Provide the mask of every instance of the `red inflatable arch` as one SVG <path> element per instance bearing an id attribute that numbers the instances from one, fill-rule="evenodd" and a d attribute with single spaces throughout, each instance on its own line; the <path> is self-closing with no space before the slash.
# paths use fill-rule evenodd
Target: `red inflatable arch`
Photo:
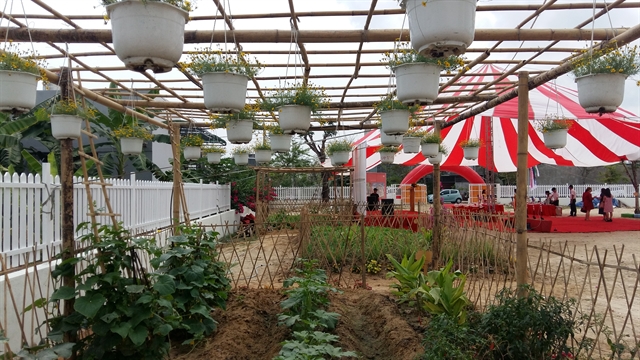
<path id="1" fill-rule="evenodd" d="M 467 180 L 472 184 L 485 184 L 484 180 L 474 170 L 467 166 L 450 166 L 444 165 L 440 167 L 441 171 L 446 171 L 455 173 L 463 177 Z M 401 184 L 409 184 L 414 183 L 418 181 L 423 177 L 433 172 L 433 165 L 426 165 L 422 164 L 424 165 L 419 165 L 410 172 L 407 175 L 402 181 Z"/>

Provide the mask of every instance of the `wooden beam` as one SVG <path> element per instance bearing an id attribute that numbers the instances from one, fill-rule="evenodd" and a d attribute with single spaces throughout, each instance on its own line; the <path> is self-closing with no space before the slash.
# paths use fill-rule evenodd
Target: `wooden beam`
<path id="1" fill-rule="evenodd" d="M 33 29 L 9 27 L 0 27 L 0 33 L 7 35 L 8 39 L 17 42 L 87 43 L 112 43 L 112 37 L 111 30 L 93 29 Z M 476 29 L 474 41 L 559 41 L 563 40 L 582 41 L 592 41 L 592 31 L 587 29 Z M 297 38 L 300 42 L 309 43 L 354 43 L 392 42 L 400 36 L 404 39 L 409 39 L 409 30 L 391 29 L 377 29 L 375 30 L 302 30 L 298 32 Z M 232 38 L 241 43 L 290 43 L 291 37 L 291 30 L 235 30 L 226 32 L 227 39 Z M 184 32 L 185 43 L 190 44 L 210 43 L 212 39 L 212 30 L 190 30 Z M 593 41 L 604 41 L 623 34 L 627 29 L 620 28 L 616 29 L 594 29 L 593 34 Z M 225 30 L 215 30 L 213 34 L 213 42 L 225 42 Z"/>

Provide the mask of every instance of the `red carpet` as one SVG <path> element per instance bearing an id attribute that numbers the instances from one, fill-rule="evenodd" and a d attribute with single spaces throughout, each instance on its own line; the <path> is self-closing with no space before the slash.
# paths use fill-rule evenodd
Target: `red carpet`
<path id="1" fill-rule="evenodd" d="M 593 213 L 589 221 L 584 221 L 584 216 L 572 217 L 544 217 L 545 220 L 551 221 L 551 225 L 550 232 L 563 233 L 580 233 L 603 232 L 628 231 L 640 231 L 640 219 L 619 218 L 614 217 L 612 222 L 605 222 L 602 220 L 602 216 L 593 216 Z M 528 221 L 533 231 L 535 231 L 536 226 L 536 222 L 539 222 L 539 219 L 532 219 L 530 217 Z"/>

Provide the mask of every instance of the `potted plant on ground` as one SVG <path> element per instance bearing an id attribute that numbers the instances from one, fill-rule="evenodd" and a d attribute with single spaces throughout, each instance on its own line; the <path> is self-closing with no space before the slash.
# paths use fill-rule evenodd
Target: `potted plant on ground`
<path id="1" fill-rule="evenodd" d="M 458 55 L 464 53 L 474 39 L 475 33 L 475 22 L 476 0 L 400 0 L 401 7 L 405 9 L 408 18 L 412 47 L 419 52 L 432 57 L 441 57 L 453 54 Z"/>
<path id="2" fill-rule="evenodd" d="M 438 155 L 439 150 L 439 146 L 442 140 L 440 136 L 432 132 L 430 132 L 425 134 L 421 139 L 421 143 L 422 153 L 425 157 L 430 157 Z"/>
<path id="3" fill-rule="evenodd" d="M 217 112 L 238 112 L 242 110 L 245 104 L 248 80 L 258 73 L 261 67 L 257 60 L 251 61 L 247 59 L 247 54 L 240 52 L 233 53 L 224 52 L 220 49 L 214 51 L 209 48 L 191 53 L 189 63 L 184 66 L 190 73 L 201 78 L 203 85 L 204 102 L 207 109 Z"/>
<path id="4" fill-rule="evenodd" d="M 219 164 L 222 156 L 226 151 L 224 147 L 214 146 L 207 146 L 202 148 L 202 153 L 206 154 L 208 163 L 213 164 Z"/>
<path id="5" fill-rule="evenodd" d="M 575 80 L 577 84 L 579 103 L 587 113 L 608 113 L 616 111 L 624 99 L 624 83 L 627 77 L 640 73 L 640 57 L 637 46 L 628 46 L 621 49 L 607 49 L 593 50 L 590 56 L 577 57 L 572 63 Z"/>
<path id="6" fill-rule="evenodd" d="M 285 134 L 289 134 L 298 133 L 303 134 L 307 132 L 309 128 L 311 119 L 311 114 L 317 112 L 328 104 L 327 97 L 323 89 L 309 84 L 302 84 L 298 83 L 289 88 L 283 88 L 269 94 L 267 98 L 260 103 L 262 110 L 269 111 L 279 111 L 279 126 Z"/>
<path id="7" fill-rule="evenodd" d="M 448 74 L 459 69 L 465 67 L 464 58 L 454 55 L 449 56 L 445 58 L 435 58 L 423 55 L 410 47 L 408 43 L 400 43 L 395 48 L 393 53 L 385 52 L 383 60 L 387 65 L 395 74 L 396 80 L 397 96 L 398 100 L 405 104 L 430 104 L 438 97 L 440 74 L 443 70 Z"/>
<path id="8" fill-rule="evenodd" d="M 481 141 L 478 139 L 467 139 L 459 143 L 462 148 L 464 153 L 464 158 L 468 160 L 477 160 L 479 153 L 479 149 L 481 146 Z"/>
<path id="9" fill-rule="evenodd" d="M 198 160 L 201 156 L 201 146 L 203 145 L 204 141 L 200 135 L 194 134 L 184 136 L 181 140 L 181 144 L 184 148 L 183 152 L 186 160 Z"/>
<path id="10" fill-rule="evenodd" d="M 274 124 L 267 127 L 269 133 L 269 137 L 271 145 L 271 151 L 278 153 L 284 153 L 290 151 L 291 145 L 292 135 L 288 134 L 285 134 L 278 124 Z"/>
<path id="11" fill-rule="evenodd" d="M 252 141 L 255 115 L 257 107 L 255 104 L 246 104 L 240 112 L 226 115 L 218 117 L 219 125 L 223 124 L 226 128 L 228 141 L 234 144 L 246 144 Z"/>
<path id="12" fill-rule="evenodd" d="M 411 154 L 420 152 L 420 145 L 422 137 L 426 134 L 424 131 L 419 130 L 415 129 L 409 129 L 404 135 L 402 140 L 403 152 L 406 153 Z"/>
<path id="13" fill-rule="evenodd" d="M 388 135 L 402 135 L 408 130 L 409 126 L 410 117 L 413 117 L 418 110 L 420 106 L 406 105 L 396 99 L 390 94 L 374 104 L 374 107 L 379 114 L 381 119 L 381 132 L 382 132 Z"/>
<path id="14" fill-rule="evenodd" d="M 62 100 L 57 102 L 52 106 L 50 119 L 51 125 L 52 136 L 59 140 L 79 138 L 81 136 L 83 119 L 90 119 L 94 117 L 96 112 L 94 109 L 88 108 L 86 109 L 79 107 L 74 98 L 69 100 Z"/>
<path id="15" fill-rule="evenodd" d="M 442 144 L 439 144 L 438 148 L 438 152 L 435 156 L 429 157 L 428 158 L 429 163 L 433 165 L 440 164 L 442 161 L 443 156 L 448 154 L 448 150 L 446 146 Z"/>
<path id="16" fill-rule="evenodd" d="M 380 155 L 381 163 L 386 164 L 392 164 L 394 161 L 395 156 L 398 151 L 398 147 L 392 146 L 382 146 L 378 151 Z"/>
<path id="17" fill-rule="evenodd" d="M 256 162 L 260 164 L 265 163 L 269 163 L 271 160 L 272 152 L 271 145 L 266 141 L 259 141 L 253 148 L 255 152 L 255 156 Z"/>
<path id="18" fill-rule="evenodd" d="M 251 150 L 249 147 L 245 146 L 238 146 L 233 149 L 232 152 L 235 164 L 238 165 L 246 165 L 248 164 L 249 154 Z"/>
<path id="19" fill-rule="evenodd" d="M 107 16 L 111 19 L 112 29 L 112 41 L 116 54 L 128 69 L 141 72 L 150 69 L 156 73 L 168 72 L 174 67 L 181 57 L 183 49 L 185 24 L 189 19 L 189 12 L 192 8 L 190 0 L 102 0 L 102 4 L 106 6 Z"/>
<path id="20" fill-rule="evenodd" d="M 138 155 L 142 153 L 143 142 L 153 140 L 153 135 L 149 130 L 141 126 L 136 125 L 124 124 L 123 126 L 115 130 L 114 131 L 114 136 L 119 139 L 121 152 L 126 155 Z"/>
<path id="21" fill-rule="evenodd" d="M 544 141 L 546 147 L 552 149 L 557 149 L 565 147 L 567 142 L 568 129 L 572 126 L 572 121 L 564 117 L 550 116 L 539 121 L 537 125 L 537 130 L 542 132 Z"/>
<path id="22" fill-rule="evenodd" d="M 46 82 L 46 76 L 41 71 L 39 66 L 44 64 L 39 60 L 32 56 L 23 57 L 27 54 L 22 53 L 15 49 L 10 45 L 0 56 L 0 111 L 19 113 L 29 112 L 36 104 L 37 81 L 40 77 Z"/>
<path id="23" fill-rule="evenodd" d="M 334 166 L 340 166 L 345 164 L 349 161 L 352 149 L 353 143 L 349 140 L 343 139 L 339 139 L 328 143 L 326 147 L 326 154 L 330 157 L 331 161 Z"/>

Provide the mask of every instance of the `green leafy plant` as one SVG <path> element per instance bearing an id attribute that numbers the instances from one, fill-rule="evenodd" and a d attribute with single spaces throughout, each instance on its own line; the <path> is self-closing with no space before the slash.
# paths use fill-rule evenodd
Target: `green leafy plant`
<path id="1" fill-rule="evenodd" d="M 127 124 L 113 131 L 115 137 L 119 139 L 122 138 L 137 138 L 145 140 L 145 141 L 149 141 L 153 139 L 152 133 L 147 129 L 141 126 L 133 126 Z"/>
<path id="2" fill-rule="evenodd" d="M 301 83 L 297 83 L 292 85 L 286 84 L 287 87 L 271 92 L 260 104 L 261 109 L 265 111 L 274 111 L 283 106 L 288 105 L 300 105 L 310 107 L 311 111 L 315 113 L 328 105 L 328 98 L 325 92 L 322 88 L 309 84 L 305 85 Z"/>
<path id="3" fill-rule="evenodd" d="M 440 67 L 449 74 L 453 71 L 460 69 L 470 70 L 466 66 L 464 57 L 454 55 L 444 58 L 434 58 L 423 55 L 414 50 L 410 43 L 406 42 L 400 42 L 396 44 L 393 52 L 385 52 L 382 60 L 389 68 L 393 69 L 404 64 L 419 63 L 424 63 L 436 65 Z"/>
<path id="4" fill-rule="evenodd" d="M 232 154 L 247 154 L 251 153 L 251 148 L 246 146 L 236 146 L 238 147 L 234 147 L 232 151 Z"/>
<path id="5" fill-rule="evenodd" d="M 269 142 L 267 141 L 258 141 L 253 147 L 254 150 L 271 150 L 271 146 Z"/>
<path id="6" fill-rule="evenodd" d="M 142 0 L 143 2 L 154 1 L 166 3 L 177 7 L 189 12 L 193 11 L 194 9 L 192 2 L 193 1 L 187 0 Z M 117 3 L 123 1 L 128 1 L 126 0 L 102 0 L 102 5 L 106 6 L 109 5 Z"/>
<path id="7" fill-rule="evenodd" d="M 396 146 L 384 146 L 379 149 L 378 148 L 378 152 L 386 152 L 395 153 L 399 151 L 399 148 Z"/>
<path id="8" fill-rule="evenodd" d="M 482 334 L 478 332 L 476 325 L 477 321 L 470 321 L 460 325 L 457 321 L 446 314 L 432 316 L 423 334 L 423 342 L 425 352 L 420 359 L 427 360 L 439 360 L 443 359 L 462 360 L 473 360 L 486 358 L 480 352 L 486 341 Z M 480 315 L 471 315 L 470 318 L 476 318 Z"/>
<path id="9" fill-rule="evenodd" d="M 356 352 L 346 351 L 342 351 L 341 347 L 336 347 L 330 344 L 338 340 L 338 336 L 318 331 L 300 331 L 293 333 L 294 340 L 285 341 L 279 355 L 273 360 L 294 360 L 317 359 L 333 359 L 347 357 L 357 357 Z"/>
<path id="10" fill-rule="evenodd" d="M 379 273 L 382 269 L 381 263 L 380 265 L 377 260 L 373 259 L 370 260 L 366 262 L 366 272 L 374 275 Z"/>
<path id="11" fill-rule="evenodd" d="M 637 45 L 633 46 L 626 46 L 622 48 L 596 49 L 592 50 L 589 56 L 585 56 L 581 58 L 577 57 L 572 60 L 573 73 L 576 77 L 580 77 L 592 74 L 606 74 L 615 73 L 627 75 L 637 75 L 640 71 L 640 56 Z M 583 50 L 582 54 L 586 55 L 589 50 Z"/>
<path id="12" fill-rule="evenodd" d="M 19 50 L 15 44 L 10 43 L 0 55 L 0 70 L 24 72 L 33 74 L 39 76 L 46 82 L 46 74 L 41 69 L 47 66 L 41 58 L 36 55 L 30 55 L 25 52 Z"/>
<path id="13" fill-rule="evenodd" d="M 466 296 L 464 289 L 464 285 L 467 277 L 459 271 L 450 272 L 454 262 L 450 260 L 444 268 L 428 272 L 425 283 L 419 289 L 420 295 L 419 297 L 422 301 L 421 305 L 423 309 L 432 314 L 446 314 L 460 323 L 464 323 L 466 319 L 466 312 L 465 307 L 469 304 L 469 300 Z"/>
<path id="14" fill-rule="evenodd" d="M 411 117 L 415 116 L 415 114 L 419 111 L 420 107 L 419 105 L 408 105 L 404 104 L 391 95 L 383 97 L 379 102 L 374 103 L 374 107 L 378 113 L 382 112 L 394 110 L 405 110 L 409 111 Z"/>
<path id="15" fill-rule="evenodd" d="M 224 147 L 216 146 L 204 146 L 206 147 L 202 147 L 201 151 L 206 154 L 209 153 L 219 153 L 223 154 L 226 153 L 226 149 Z"/>
<path id="16" fill-rule="evenodd" d="M 327 143 L 325 151 L 328 156 L 330 156 L 338 152 L 351 152 L 353 146 L 352 141 L 345 139 L 338 139 Z"/>
<path id="17" fill-rule="evenodd" d="M 184 147 L 200 147 L 203 145 L 204 141 L 200 135 L 196 134 L 191 134 L 185 136 L 181 138 L 181 145 Z"/>
<path id="18" fill-rule="evenodd" d="M 186 64 L 178 64 L 183 69 L 187 69 L 192 75 L 201 76 L 208 73 L 214 73 L 218 72 L 244 75 L 248 77 L 253 77 L 261 70 L 261 64 L 255 59 L 248 59 L 248 54 L 241 52 L 236 53 L 224 51 L 219 48 L 217 50 L 207 49 L 197 49 L 193 52 L 189 52 L 189 62 Z"/>
<path id="19" fill-rule="evenodd" d="M 51 115 L 72 115 L 80 117 L 84 119 L 91 119 L 95 118 L 97 112 L 94 108 L 77 106 L 78 104 L 75 99 L 71 99 L 67 100 L 59 100 L 54 103 L 51 109 Z"/>
<path id="20" fill-rule="evenodd" d="M 284 131 L 280 128 L 279 124 L 272 124 L 265 127 L 270 134 L 275 135 L 284 135 Z"/>
<path id="21" fill-rule="evenodd" d="M 387 257 L 396 270 L 387 273 L 386 277 L 396 279 L 399 283 L 390 285 L 392 289 L 392 294 L 399 297 L 399 302 L 408 302 L 410 306 L 419 305 L 420 288 L 426 283 L 426 278 L 422 272 L 424 264 L 425 258 L 415 259 L 415 253 L 411 253 L 408 257 L 404 255 L 400 263 L 391 255 L 387 253 Z"/>
<path id="22" fill-rule="evenodd" d="M 327 284 L 327 277 L 324 270 L 316 268 L 318 261 L 301 261 L 302 265 L 302 269 L 295 269 L 297 276 L 289 278 L 284 281 L 283 286 L 288 289 L 284 293 L 289 297 L 281 303 L 281 306 L 286 312 L 298 315 L 302 318 L 307 318 L 309 313 L 328 305 L 329 301 L 327 296 L 328 292 L 339 292 Z M 294 284 L 298 286 L 293 287 Z"/>
<path id="23" fill-rule="evenodd" d="M 460 142 L 460 146 L 463 148 L 467 147 L 470 148 L 478 148 L 482 146 L 482 141 L 479 139 L 467 139 Z"/>
<path id="24" fill-rule="evenodd" d="M 441 143 L 442 139 L 438 134 L 437 136 L 434 132 L 430 132 L 425 134 L 424 134 L 421 139 L 421 143 Z"/>
<path id="25" fill-rule="evenodd" d="M 443 144 L 439 144 L 439 153 L 441 153 L 443 155 L 447 155 L 449 153 L 449 149 Z"/>
<path id="26" fill-rule="evenodd" d="M 404 135 L 404 137 L 414 137 L 421 138 L 428 134 L 427 133 L 427 132 L 423 130 L 419 130 L 418 128 L 410 128 Z"/>
<path id="27" fill-rule="evenodd" d="M 539 131 L 543 133 L 550 132 L 558 130 L 563 130 L 568 129 L 572 126 L 573 122 L 569 119 L 564 117 L 554 116 L 548 116 L 543 119 L 538 121 L 536 127 Z"/>

